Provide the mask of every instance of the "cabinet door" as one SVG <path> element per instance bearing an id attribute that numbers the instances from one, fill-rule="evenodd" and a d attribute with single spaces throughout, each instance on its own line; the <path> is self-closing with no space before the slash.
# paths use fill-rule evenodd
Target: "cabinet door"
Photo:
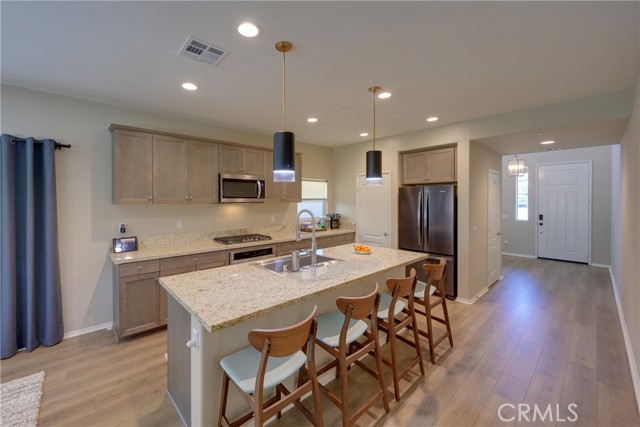
<path id="1" fill-rule="evenodd" d="M 189 199 L 190 203 L 218 203 L 218 187 L 217 183 L 218 167 L 218 144 L 194 141 L 189 141 L 188 146 L 188 179 Z"/>
<path id="2" fill-rule="evenodd" d="M 120 279 L 120 299 L 119 297 L 120 311 L 119 336 L 122 337 L 153 329 L 159 327 L 161 324 L 159 308 L 159 294 L 160 286 L 157 280 L 159 276 L 157 272 L 147 274 L 125 277 Z"/>
<path id="3" fill-rule="evenodd" d="M 427 168 L 428 166 L 428 183 L 452 182 L 456 182 L 456 151 L 455 147 L 428 151 Z"/>
<path id="4" fill-rule="evenodd" d="M 152 204 L 153 191 L 152 156 L 152 135 L 148 133 L 138 132 L 119 129 L 115 129 L 113 133 L 113 203 L 120 204 Z"/>
<path id="5" fill-rule="evenodd" d="M 227 173 L 238 174 L 242 173 L 243 165 L 243 157 L 242 148 L 240 147 L 225 145 L 220 144 L 219 147 L 219 155 L 218 164 L 220 173 Z"/>
<path id="6" fill-rule="evenodd" d="M 354 243 L 354 239 L 355 233 L 349 233 L 345 234 L 341 234 L 337 235 L 338 245 L 349 244 Z"/>
<path id="7" fill-rule="evenodd" d="M 168 321 L 168 312 L 167 308 L 168 298 L 167 292 L 162 286 L 158 284 L 159 288 L 159 303 L 158 307 L 160 323 L 162 325 L 166 325 Z M 186 273 L 190 272 L 195 271 L 195 266 L 185 267 L 162 271 L 161 276 L 162 277 Z"/>
<path id="8" fill-rule="evenodd" d="M 188 187 L 188 161 L 189 151 L 187 141 L 183 139 L 159 135 L 153 135 L 153 185 L 154 203 L 177 204 L 184 203 L 188 203 L 189 190 Z"/>
<path id="9" fill-rule="evenodd" d="M 243 161 L 242 174 L 263 177 L 265 176 L 265 157 L 266 151 L 257 149 L 243 148 Z"/>
<path id="10" fill-rule="evenodd" d="M 427 151 L 423 152 L 409 153 L 402 155 L 403 177 L 403 184 L 420 184 L 428 182 L 427 161 Z"/>
<path id="11" fill-rule="evenodd" d="M 324 236 L 318 238 L 316 243 L 318 249 L 326 248 L 335 246 L 338 242 L 337 236 Z"/>
<path id="12" fill-rule="evenodd" d="M 288 202 L 298 202 L 302 201 L 302 155 L 297 154 L 295 158 L 295 182 L 291 183 L 283 183 L 284 188 L 283 193 L 283 198 Z"/>

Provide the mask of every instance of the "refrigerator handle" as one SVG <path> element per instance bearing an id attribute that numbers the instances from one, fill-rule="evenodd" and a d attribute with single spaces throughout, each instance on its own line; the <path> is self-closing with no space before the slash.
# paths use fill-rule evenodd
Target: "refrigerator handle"
<path id="1" fill-rule="evenodd" d="M 428 241 L 429 233 L 429 221 L 430 223 L 429 210 L 430 204 L 429 197 L 429 193 L 425 193 L 425 207 L 423 217 L 423 221 L 426 223 L 424 228 L 425 242 L 425 250 L 429 250 L 429 239 Z"/>
<path id="2" fill-rule="evenodd" d="M 422 248 L 423 243 L 422 239 L 423 235 L 423 217 L 422 213 L 423 209 L 423 191 L 420 191 L 419 193 L 417 218 L 419 218 L 419 224 L 418 243 Z"/>

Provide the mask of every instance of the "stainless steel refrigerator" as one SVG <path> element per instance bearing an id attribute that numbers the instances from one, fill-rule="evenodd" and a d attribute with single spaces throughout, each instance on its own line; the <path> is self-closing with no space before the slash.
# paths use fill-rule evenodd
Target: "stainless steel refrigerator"
<path id="1" fill-rule="evenodd" d="M 398 215 L 399 237 L 399 248 L 402 249 L 429 253 L 430 259 L 441 257 L 446 258 L 447 266 L 445 281 L 445 291 L 448 298 L 457 298 L 456 261 L 457 234 L 456 195 L 456 185 L 424 185 L 424 186 L 399 187 L 399 206 Z M 422 267 L 423 261 L 412 266 L 416 268 L 419 280 L 425 281 L 425 275 Z"/>

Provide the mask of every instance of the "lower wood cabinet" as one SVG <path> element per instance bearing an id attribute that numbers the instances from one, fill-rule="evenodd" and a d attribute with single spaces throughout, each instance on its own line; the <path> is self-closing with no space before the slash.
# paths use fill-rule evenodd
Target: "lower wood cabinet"
<path id="1" fill-rule="evenodd" d="M 114 265 L 114 288 L 113 308 L 114 330 L 119 341 L 124 338 L 165 326 L 168 318 L 167 305 L 167 293 L 157 280 L 162 277 L 185 273 L 228 265 L 228 251 L 219 251 L 207 253 Z"/>

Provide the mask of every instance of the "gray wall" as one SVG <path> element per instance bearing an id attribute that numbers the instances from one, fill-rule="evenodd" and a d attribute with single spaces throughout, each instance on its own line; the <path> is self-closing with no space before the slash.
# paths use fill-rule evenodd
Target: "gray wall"
<path id="1" fill-rule="evenodd" d="M 508 245 L 502 244 L 503 252 L 531 256 L 536 256 L 536 212 L 537 190 L 536 165 L 543 164 L 582 161 L 592 161 L 592 260 L 592 264 L 611 265 L 611 245 L 610 241 L 611 223 L 611 158 L 612 146 L 601 146 L 588 148 L 534 153 L 518 155 L 518 158 L 523 159 L 529 171 L 529 221 L 515 221 L 516 197 L 516 178 L 507 176 L 507 164 L 514 156 L 503 156 L 502 161 L 503 176 L 502 181 L 502 238 L 508 240 Z M 505 214 L 508 218 L 504 219 Z"/>
<path id="2" fill-rule="evenodd" d="M 640 71 L 636 80 L 634 92 L 634 104 L 632 114 L 619 148 L 614 149 L 612 161 L 613 175 L 611 243 L 612 249 L 612 267 L 616 290 L 622 310 L 622 315 L 632 353 L 632 372 L 638 404 L 640 405 L 640 379 L 638 375 L 640 369 L 640 215 Z"/>

